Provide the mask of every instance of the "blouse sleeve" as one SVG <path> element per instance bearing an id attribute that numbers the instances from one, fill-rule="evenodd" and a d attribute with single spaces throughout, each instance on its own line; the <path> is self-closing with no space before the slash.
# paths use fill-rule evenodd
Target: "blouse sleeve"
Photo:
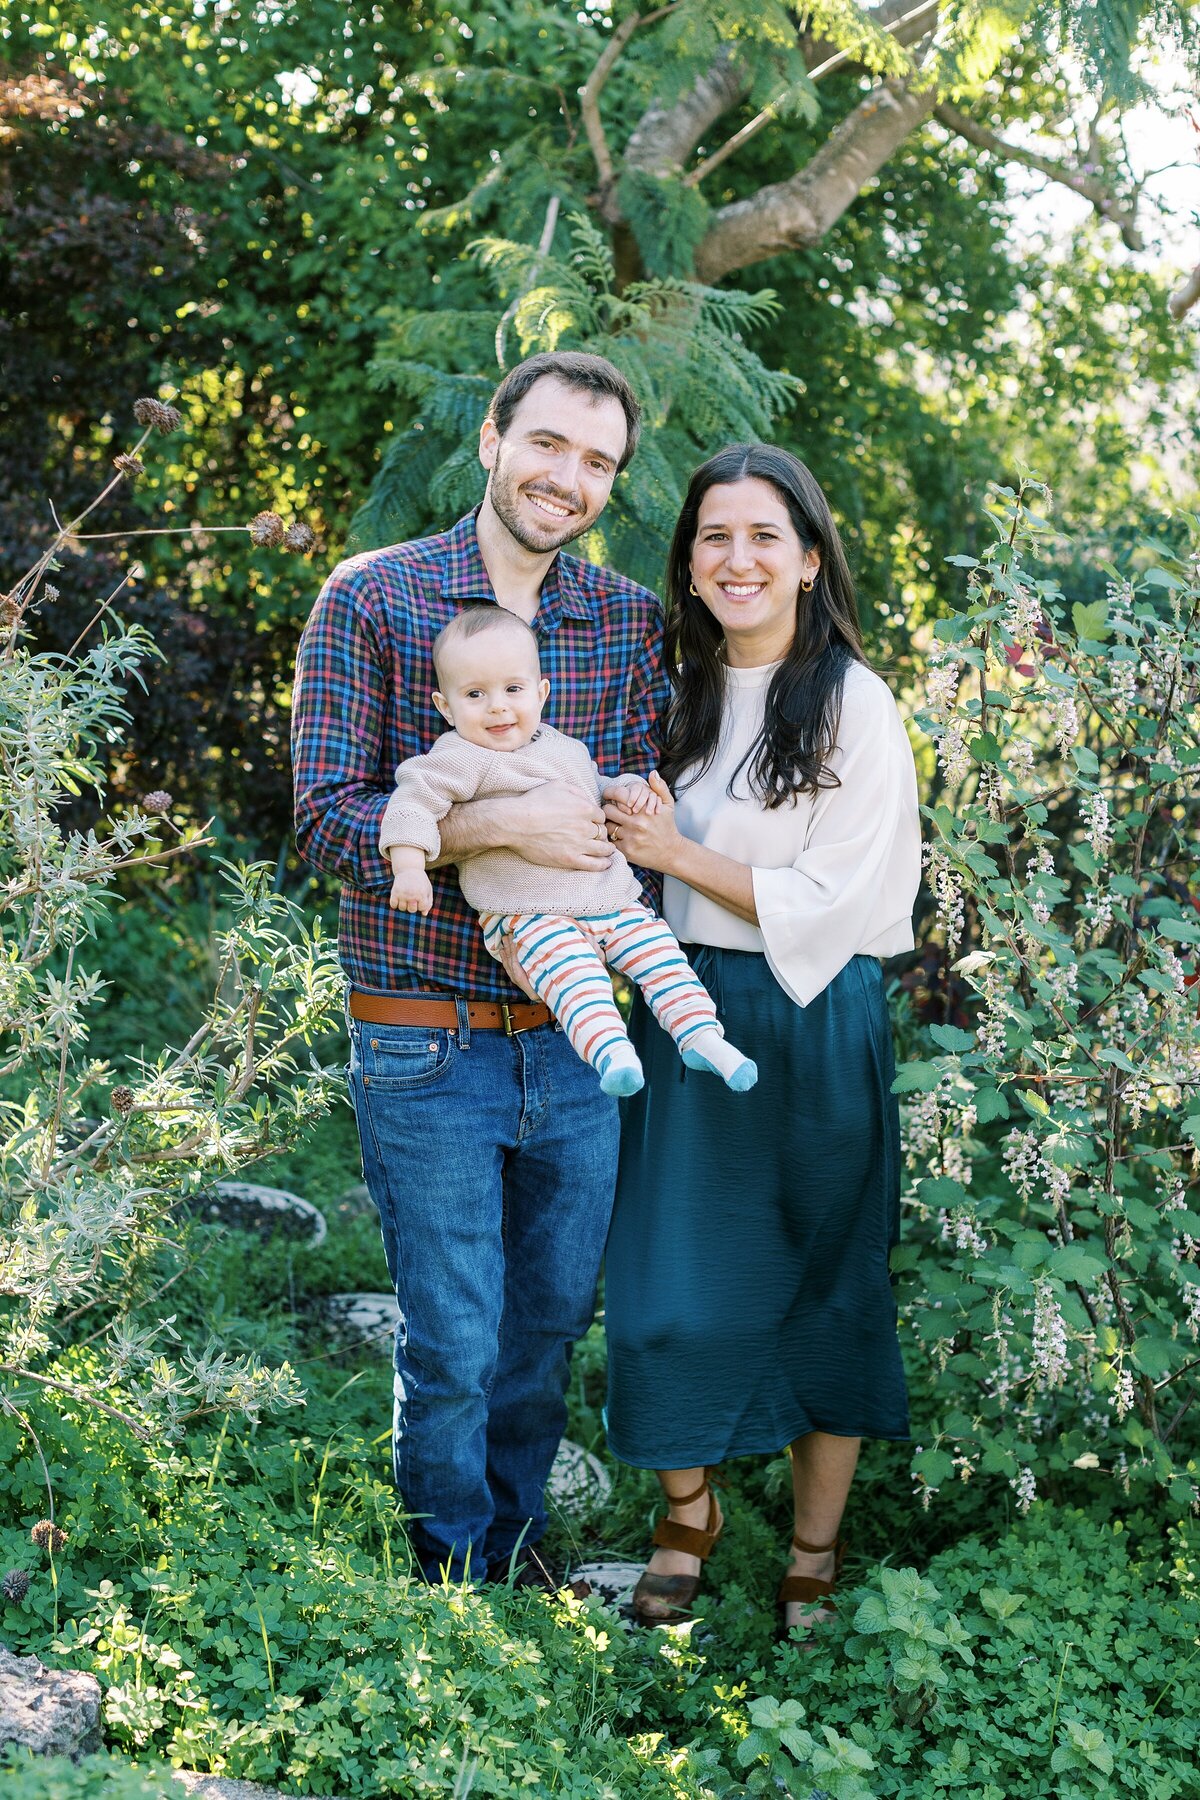
<path id="1" fill-rule="evenodd" d="M 921 871 L 920 830 L 914 760 L 907 735 L 890 692 L 877 676 L 853 672 L 845 684 L 837 744 L 829 765 L 841 785 L 821 790 L 815 798 L 803 848 L 791 867 L 752 869 L 755 902 L 768 963 L 783 986 L 803 1006 L 815 998 L 857 953 L 890 953 L 911 943 L 911 916 Z"/>

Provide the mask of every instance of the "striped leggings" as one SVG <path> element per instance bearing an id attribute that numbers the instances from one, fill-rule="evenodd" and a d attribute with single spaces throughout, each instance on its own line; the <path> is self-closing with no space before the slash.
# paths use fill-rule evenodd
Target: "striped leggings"
<path id="1" fill-rule="evenodd" d="M 563 1026 L 575 1051 L 602 1075 L 615 1049 L 629 1046 L 625 1025 L 615 1001 L 605 961 L 638 985 L 659 1023 L 682 1050 L 697 1033 L 714 1029 L 723 1034 L 712 999 L 691 969 L 667 923 L 638 905 L 580 920 L 547 914 L 479 915 L 488 949 L 498 956 L 501 936 L 510 937 L 526 979 Z"/>

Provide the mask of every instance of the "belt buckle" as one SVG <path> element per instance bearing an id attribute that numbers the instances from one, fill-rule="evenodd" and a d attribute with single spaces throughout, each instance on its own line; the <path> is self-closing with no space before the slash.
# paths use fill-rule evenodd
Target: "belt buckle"
<path id="1" fill-rule="evenodd" d="M 501 1018 L 505 1035 L 510 1038 L 519 1034 L 513 1023 L 511 1007 L 506 1003 L 500 1003 Z"/>

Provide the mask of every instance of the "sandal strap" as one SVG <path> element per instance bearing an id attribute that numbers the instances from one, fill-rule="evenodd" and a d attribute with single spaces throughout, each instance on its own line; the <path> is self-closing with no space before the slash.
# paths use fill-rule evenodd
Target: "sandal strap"
<path id="1" fill-rule="evenodd" d="M 782 1580 L 778 1595 L 778 1604 L 785 1605 L 791 1603 L 810 1602 L 826 1598 L 836 1592 L 836 1581 L 823 1580 L 813 1577 L 789 1575 Z"/>
<path id="2" fill-rule="evenodd" d="M 714 1497 L 710 1496 L 707 1528 L 702 1529 L 682 1524 L 667 1516 L 658 1521 L 652 1539 L 656 1546 L 696 1556 L 703 1562 L 709 1557 L 725 1525 Z"/>
<path id="3" fill-rule="evenodd" d="M 832 1550 L 840 1552 L 843 1548 L 841 1539 L 837 1537 L 829 1543 L 821 1545 L 814 1545 L 803 1540 L 797 1534 L 792 1537 L 792 1545 L 797 1549 L 807 1554 L 825 1554 Z"/>
<path id="4" fill-rule="evenodd" d="M 685 1495 L 678 1495 L 670 1493 L 662 1483 L 660 1478 L 660 1485 L 669 1505 L 685 1505 L 694 1502 L 709 1492 L 709 1480 L 710 1470 L 705 1467 L 700 1485 L 692 1492 Z"/>

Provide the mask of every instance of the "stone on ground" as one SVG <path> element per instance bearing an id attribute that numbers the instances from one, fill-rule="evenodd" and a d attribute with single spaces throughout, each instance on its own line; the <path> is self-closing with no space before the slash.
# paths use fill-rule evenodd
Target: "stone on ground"
<path id="1" fill-rule="evenodd" d="M 46 1668 L 35 1656 L 19 1657 L 0 1645 L 0 1751 L 15 1743 L 40 1755 L 66 1755 L 74 1761 L 101 1748 L 101 1688 L 96 1678 L 81 1671 Z"/>
<path id="2" fill-rule="evenodd" d="M 189 1210 L 210 1221 L 256 1232 L 267 1238 L 277 1231 L 289 1238 L 315 1248 L 325 1241 L 327 1230 L 325 1218 L 318 1208 L 310 1202 L 285 1190 L 248 1182 L 224 1181 L 189 1202 Z"/>

